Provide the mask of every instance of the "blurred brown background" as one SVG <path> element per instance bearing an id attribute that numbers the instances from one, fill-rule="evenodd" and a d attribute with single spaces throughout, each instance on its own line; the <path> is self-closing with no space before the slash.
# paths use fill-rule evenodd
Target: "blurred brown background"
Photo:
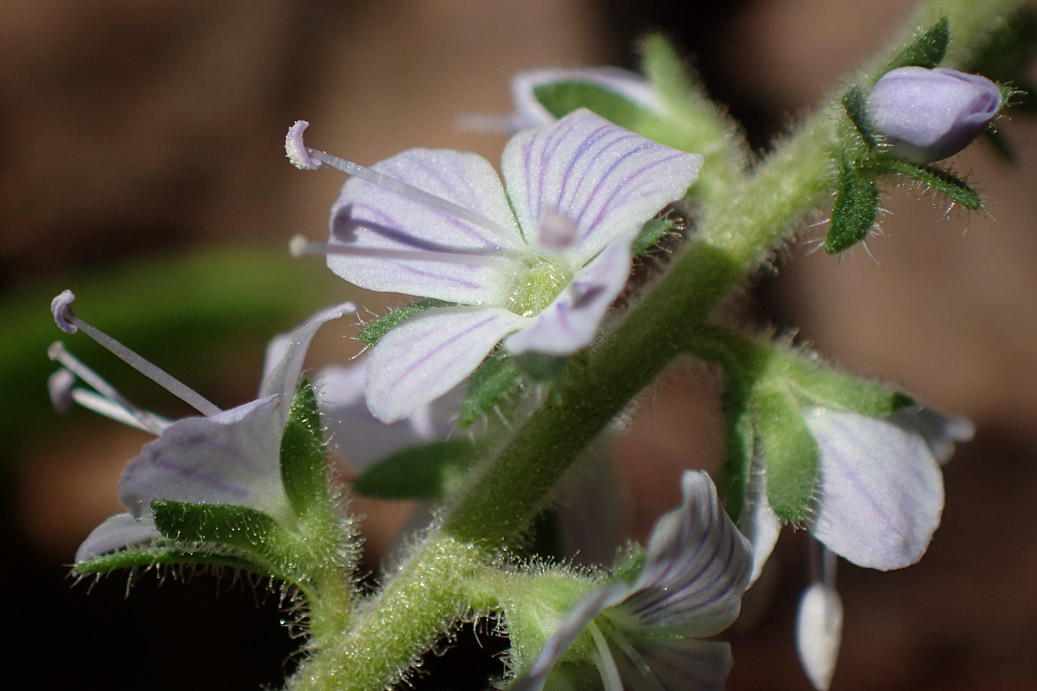
<path id="1" fill-rule="evenodd" d="M 752 142 L 760 148 L 898 25 L 910 4 L 897 0 L 745 0 L 727 3 L 563 0 L 450 0 L 179 2 L 40 0 L 0 5 L 0 293 L 5 355 L 15 357 L 14 316 L 30 296 L 41 295 L 32 328 L 48 321 L 45 298 L 123 269 L 201 251 L 282 253 L 286 271 L 306 272 L 299 299 L 252 326 L 269 336 L 317 308 L 353 294 L 342 282 L 326 277 L 315 259 L 301 269 L 281 251 L 295 232 L 320 239 L 341 178 L 331 172 L 301 173 L 286 164 L 281 146 L 285 129 L 296 118 L 310 119 L 312 144 L 367 164 L 411 146 L 466 148 L 497 161 L 504 137 L 461 132 L 453 126 L 457 114 L 509 112 L 508 77 L 517 69 L 549 65 L 636 64 L 630 48 L 639 34 L 662 27 L 690 52 L 708 87 L 744 121 Z M 920 566 L 892 574 L 840 568 L 847 625 L 834 688 L 974 689 L 1027 688 L 1037 681 L 1037 551 L 1031 526 L 1037 524 L 1037 315 L 1031 303 L 1037 294 L 1037 143 L 1035 125 L 1018 116 L 1001 126 L 1019 154 L 1016 166 L 1003 165 L 982 145 L 968 150 L 954 164 L 989 195 L 988 214 L 944 214 L 942 202 L 905 189 L 885 189 L 885 236 L 839 261 L 797 244 L 777 277 L 767 277 L 755 292 L 760 315 L 850 368 L 898 383 L 943 411 L 970 415 L 980 431 L 946 469 L 948 508 L 932 548 Z M 17 639 L 7 663 L 16 688 L 254 688 L 277 683 L 295 645 L 278 626 L 278 597 L 226 579 L 141 576 L 127 599 L 123 575 L 73 587 L 65 566 L 91 527 L 117 509 L 117 474 L 148 438 L 81 413 L 66 419 L 40 413 L 33 424 L 5 423 L 4 534 L 9 552 L 3 563 L 8 628 Z M 681 466 L 708 464 L 720 444 L 714 395 L 706 374 L 693 369 L 654 389 L 620 448 L 632 500 L 632 535 L 677 501 L 674 479 Z M 794 605 L 806 580 L 803 536 L 786 532 L 766 580 L 751 593 L 745 619 L 733 635 L 736 660 L 730 689 L 807 689 L 793 652 Z M 246 400 L 256 386 L 265 341 L 171 334 L 160 362 L 226 406 Z M 406 509 L 364 505 L 371 548 L 383 549 Z M 16 406 L 43 396 L 46 343 L 24 355 L 25 368 L 41 369 L 37 391 L 4 380 L 0 392 Z M 322 337 L 313 358 L 341 359 L 350 345 L 340 334 Z M 491 667 L 467 669 L 453 688 L 474 688 Z M 80 290 L 84 317 L 106 308 Z M 461 653 L 452 652 L 428 664 L 461 667 Z M 153 312 L 161 319 L 166 299 L 156 293 Z M 83 340 L 66 339 L 78 353 Z"/>

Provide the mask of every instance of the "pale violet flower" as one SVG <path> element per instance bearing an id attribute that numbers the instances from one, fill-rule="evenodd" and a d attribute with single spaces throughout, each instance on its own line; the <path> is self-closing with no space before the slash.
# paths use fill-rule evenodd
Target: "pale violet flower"
<path id="1" fill-rule="evenodd" d="M 997 84 L 982 76 L 944 68 L 930 69 L 914 66 L 893 69 L 881 77 L 867 97 L 868 118 L 877 133 L 882 134 L 898 156 L 920 163 L 927 163 L 948 157 L 962 150 L 978 136 L 998 113 L 1001 106 L 1001 92 Z"/>
<path id="2" fill-rule="evenodd" d="M 950 459 L 955 443 L 971 440 L 975 427 L 965 418 L 949 418 L 923 406 L 911 406 L 882 419 L 828 408 L 805 408 L 804 419 L 819 448 L 819 475 L 812 515 L 805 526 L 823 546 L 823 576 L 807 588 L 801 600 L 796 627 L 797 648 L 803 667 L 815 688 L 824 691 L 830 684 L 841 640 L 843 609 L 834 584 L 835 554 L 859 566 L 885 571 L 913 565 L 923 556 L 940 522 L 944 501 L 943 477 L 939 466 Z M 759 577 L 780 533 L 780 521 L 766 500 L 766 475 L 758 458 L 750 478 L 747 505 L 739 526 L 754 544 L 752 583 Z"/>
<path id="3" fill-rule="evenodd" d="M 607 584 L 584 598 L 568 611 L 559 629 L 548 640 L 527 671 L 509 689 L 526 691 L 542 689 L 551 674 L 563 676 L 567 650 L 582 634 L 592 637 L 596 654 L 594 661 L 606 691 L 681 691 L 722 688 L 732 662 L 728 643 L 705 640 L 727 629 L 737 618 L 751 568 L 751 548 L 721 507 L 714 485 L 704 472 L 687 471 L 682 478 L 683 505 L 659 519 L 646 546 L 643 566 L 634 581 Z"/>
<path id="4" fill-rule="evenodd" d="M 411 149 L 366 169 L 301 145 L 302 121 L 288 133 L 288 157 L 305 169 L 327 162 L 355 176 L 346 182 L 332 210 L 327 262 L 334 273 L 361 287 L 443 300 L 455 305 L 425 312 L 393 328 L 372 350 L 367 370 L 367 399 L 373 415 L 386 422 L 398 421 L 461 383 L 499 342 L 512 354 L 537 353 L 563 357 L 590 345 L 609 305 L 624 288 L 631 266 L 631 246 L 642 226 L 668 204 L 682 198 L 697 176 L 703 157 L 662 146 L 619 127 L 586 110 L 579 110 L 548 126 L 523 131 L 511 138 L 502 155 L 503 185 L 490 163 L 477 155 L 447 150 Z"/>
<path id="5" fill-rule="evenodd" d="M 204 504 L 222 504 L 249 507 L 283 520 L 291 511 L 280 476 L 280 444 L 309 344 L 318 329 L 327 322 L 355 311 L 354 305 L 347 303 L 319 312 L 278 341 L 271 347 L 258 399 L 224 411 L 74 315 L 69 308 L 74 297 L 66 290 L 51 304 L 58 325 L 70 333 L 81 330 L 181 398 L 190 399 L 203 417 L 189 417 L 170 422 L 133 406 L 57 343 L 52 347 L 50 355 L 94 389 L 66 389 L 66 393 L 88 407 L 155 434 L 158 438 L 142 448 L 141 455 L 129 462 L 120 479 L 119 498 L 127 512 L 112 516 L 92 531 L 77 551 L 76 562 L 160 537 L 152 516 L 151 503 L 158 499 Z M 73 384 L 65 374 L 61 376 L 68 388 Z"/>

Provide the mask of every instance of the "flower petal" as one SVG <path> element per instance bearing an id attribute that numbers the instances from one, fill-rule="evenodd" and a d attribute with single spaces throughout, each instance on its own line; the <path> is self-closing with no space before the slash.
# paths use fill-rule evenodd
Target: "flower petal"
<path id="1" fill-rule="evenodd" d="M 212 416 L 184 418 L 169 425 L 158 439 L 144 446 L 140 455 L 127 465 L 120 480 L 119 494 L 121 502 L 134 517 L 151 517 L 151 502 L 158 499 L 205 504 L 229 504 L 249 507 L 277 517 L 289 510 L 281 481 L 279 458 L 284 422 L 281 409 L 291 402 L 278 396 L 269 396 Z"/>
<path id="2" fill-rule="evenodd" d="M 331 244 L 348 250 L 348 254 L 328 254 L 328 268 L 347 281 L 372 290 L 397 292 L 469 304 L 501 301 L 511 279 L 510 272 L 501 270 L 502 263 L 511 266 L 501 250 L 526 251 L 498 176 L 490 163 L 474 154 L 445 150 L 411 149 L 374 165 L 374 170 L 467 209 L 490 222 L 490 229 L 358 178 L 347 180 L 331 212 Z"/>
<path id="3" fill-rule="evenodd" d="M 636 73 L 616 67 L 600 66 L 571 69 L 550 68 L 522 71 L 515 74 L 511 82 L 511 90 L 516 110 L 514 121 L 515 127 L 531 127 L 549 124 L 556 120 L 555 116 L 546 109 L 535 96 L 535 88 L 554 83 L 587 83 L 616 93 L 650 110 L 658 112 L 663 111 L 663 104 L 657 92 L 645 78 Z"/>
<path id="4" fill-rule="evenodd" d="M 521 327 L 525 319 L 504 309 L 488 307 L 457 307 L 433 310 L 407 320 L 387 333 L 372 350 L 367 366 L 366 388 L 369 408 L 374 416 L 386 424 L 414 415 L 419 408 L 442 395 L 462 382 L 482 361 L 490 351 L 503 337 Z"/>
<path id="5" fill-rule="evenodd" d="M 327 441 L 334 452 L 346 460 L 351 468 L 359 472 L 365 470 L 379 460 L 398 450 L 423 442 L 446 439 L 456 426 L 452 423 L 460 409 L 463 391 L 457 389 L 416 410 L 411 416 L 388 425 L 375 418 L 368 409 L 364 395 L 367 358 L 347 367 L 337 366 L 322 369 L 316 376 L 318 403 L 326 428 Z"/>
<path id="6" fill-rule="evenodd" d="M 925 440 L 937 462 L 943 466 L 953 454 L 955 442 L 970 442 L 975 434 L 975 425 L 966 417 L 950 417 L 924 406 L 914 406 L 899 410 L 891 416 L 890 420 L 908 430 L 917 431 Z"/>
<path id="7" fill-rule="evenodd" d="M 161 535 L 150 517 L 138 519 L 127 513 L 121 513 L 109 517 L 94 529 L 77 550 L 75 558 L 76 564 L 112 551 L 142 544 Z"/>
<path id="8" fill-rule="evenodd" d="M 891 421 L 827 409 L 805 410 L 804 418 L 820 449 L 819 496 L 817 514 L 809 527 L 814 536 L 833 552 L 860 566 L 882 570 L 901 568 L 917 562 L 924 553 L 940 521 L 944 500 L 942 475 L 925 438 L 921 433 Z"/>
<path id="9" fill-rule="evenodd" d="M 642 631 L 649 627 L 655 631 L 698 637 L 712 636 L 727 628 L 737 618 L 752 566 L 752 549 L 748 541 L 741 535 L 720 504 L 714 485 L 706 473 L 687 471 L 682 478 L 683 503 L 679 508 L 664 515 L 658 520 L 646 548 L 645 565 L 635 583 L 635 592 L 613 610 L 636 621 L 637 630 Z"/>
<path id="10" fill-rule="evenodd" d="M 631 268 L 631 245 L 635 236 L 631 235 L 616 240 L 591 262 L 576 274 L 572 281 L 552 303 L 539 314 L 531 318 L 526 326 L 506 339 L 505 348 L 513 353 L 519 354 L 532 351 L 552 355 L 568 355 L 590 344 L 607 309 L 626 284 Z"/>
<path id="11" fill-rule="evenodd" d="M 729 643 L 662 636 L 644 636 L 633 640 L 629 646 L 624 646 L 623 654 L 613 655 L 627 691 L 693 691 L 722 690 L 733 662 Z M 614 639 L 610 645 L 616 646 Z"/>
<path id="12" fill-rule="evenodd" d="M 306 354 L 313 337 L 319 328 L 327 322 L 355 312 L 357 308 L 352 302 L 348 302 L 316 313 L 289 333 L 280 335 L 271 340 L 267 348 L 264 366 L 264 377 L 259 396 L 280 395 L 292 398 L 298 386 Z M 288 406 L 284 406 L 283 414 L 287 420 Z"/>
<path id="13" fill-rule="evenodd" d="M 577 241 L 571 256 L 575 265 L 583 265 L 619 237 L 638 230 L 667 204 L 682 198 L 697 176 L 704 157 L 678 151 L 651 141 L 617 126 L 584 108 L 571 113 L 553 125 L 521 132 L 510 140 L 503 153 L 502 166 L 509 197 L 526 241 L 532 246 L 538 246 L 540 220 L 549 209 L 575 219 L 578 229 Z"/>
<path id="14" fill-rule="evenodd" d="M 842 636 L 843 608 L 837 591 L 820 583 L 813 583 L 805 590 L 799 604 L 796 622 L 796 648 L 801 663 L 814 688 L 820 691 L 828 691 L 834 672 Z"/>
<path id="15" fill-rule="evenodd" d="M 752 586 L 758 579 L 777 542 L 781 527 L 780 521 L 768 502 L 766 492 L 766 479 L 762 459 L 754 458 L 752 473 L 749 479 L 746 506 L 741 518 L 739 528 L 752 545 L 753 553 L 753 567 L 747 588 Z"/>

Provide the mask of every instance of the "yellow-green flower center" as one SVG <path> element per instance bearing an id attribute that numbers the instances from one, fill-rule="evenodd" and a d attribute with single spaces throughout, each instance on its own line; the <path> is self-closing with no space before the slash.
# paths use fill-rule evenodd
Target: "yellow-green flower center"
<path id="1" fill-rule="evenodd" d="M 507 309 L 523 317 L 531 317 L 539 313 L 550 304 L 573 278 L 573 272 L 564 261 L 559 263 L 555 258 L 533 255 L 523 262 L 523 268 L 516 275 L 505 305 Z"/>

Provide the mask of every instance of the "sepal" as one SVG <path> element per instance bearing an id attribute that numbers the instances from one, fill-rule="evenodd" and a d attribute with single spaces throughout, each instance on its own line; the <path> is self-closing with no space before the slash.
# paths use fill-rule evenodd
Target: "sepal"
<path id="1" fill-rule="evenodd" d="M 819 453 L 817 443 L 804 422 L 800 403 L 794 394 L 782 386 L 776 384 L 756 393 L 752 403 L 756 442 L 765 461 L 767 484 L 766 490 L 768 502 L 779 518 L 799 524 L 809 517 L 810 503 L 814 500 L 819 468 Z"/>
<path id="2" fill-rule="evenodd" d="M 276 563 L 281 560 L 280 553 L 273 548 L 282 529 L 275 519 L 264 513 L 247 507 L 215 504 L 206 505 L 164 500 L 154 500 L 151 506 L 156 526 L 163 537 L 176 543 L 193 546 L 206 545 L 230 548 L 236 552 L 256 557 L 256 561 Z"/>
<path id="3" fill-rule="evenodd" d="M 939 65 L 946 53 L 950 37 L 948 17 L 942 17 L 927 29 L 916 34 L 912 43 L 891 60 L 887 66 L 878 72 L 880 76 L 894 69 L 907 66 L 917 66 L 931 69 Z"/>
<path id="4" fill-rule="evenodd" d="M 292 403 L 280 447 L 280 470 L 286 496 L 296 516 L 301 517 L 314 508 L 325 507 L 330 499 L 327 472 L 327 449 L 324 439 L 320 415 L 314 390 L 310 382 L 304 379 Z"/>
<path id="5" fill-rule="evenodd" d="M 877 218 L 879 197 L 878 188 L 873 176 L 852 163 L 845 161 L 840 166 L 836 196 L 832 210 L 829 228 L 822 246 L 827 254 L 835 254 L 847 250 L 866 238 Z"/>
<path id="6" fill-rule="evenodd" d="M 367 346 L 375 346 L 385 334 L 398 325 L 414 316 L 433 309 L 452 306 L 454 303 L 432 298 L 422 298 L 394 309 L 387 314 L 366 325 L 357 333 L 357 339 Z"/>
<path id="7" fill-rule="evenodd" d="M 466 428 L 499 406 L 516 388 L 522 380 L 522 374 L 517 367 L 515 358 L 502 349 L 498 349 L 490 354 L 470 377 L 465 398 L 458 417 L 458 427 Z"/>
<path id="8" fill-rule="evenodd" d="M 977 210 L 981 208 L 982 202 L 977 192 L 972 189 L 966 182 L 951 172 L 933 165 L 925 164 L 917 164 L 898 159 L 883 159 L 875 164 L 883 173 L 907 176 L 917 181 L 929 189 L 942 193 L 952 201 L 970 210 Z"/>
<path id="9" fill-rule="evenodd" d="M 226 567 L 263 575 L 271 575 L 268 568 L 237 555 L 227 555 L 216 552 L 187 552 L 164 546 L 148 546 L 144 547 L 133 547 L 103 554 L 78 562 L 72 567 L 77 576 L 103 575 L 121 569 L 144 569 L 162 566 L 183 566 L 188 565 Z"/>

